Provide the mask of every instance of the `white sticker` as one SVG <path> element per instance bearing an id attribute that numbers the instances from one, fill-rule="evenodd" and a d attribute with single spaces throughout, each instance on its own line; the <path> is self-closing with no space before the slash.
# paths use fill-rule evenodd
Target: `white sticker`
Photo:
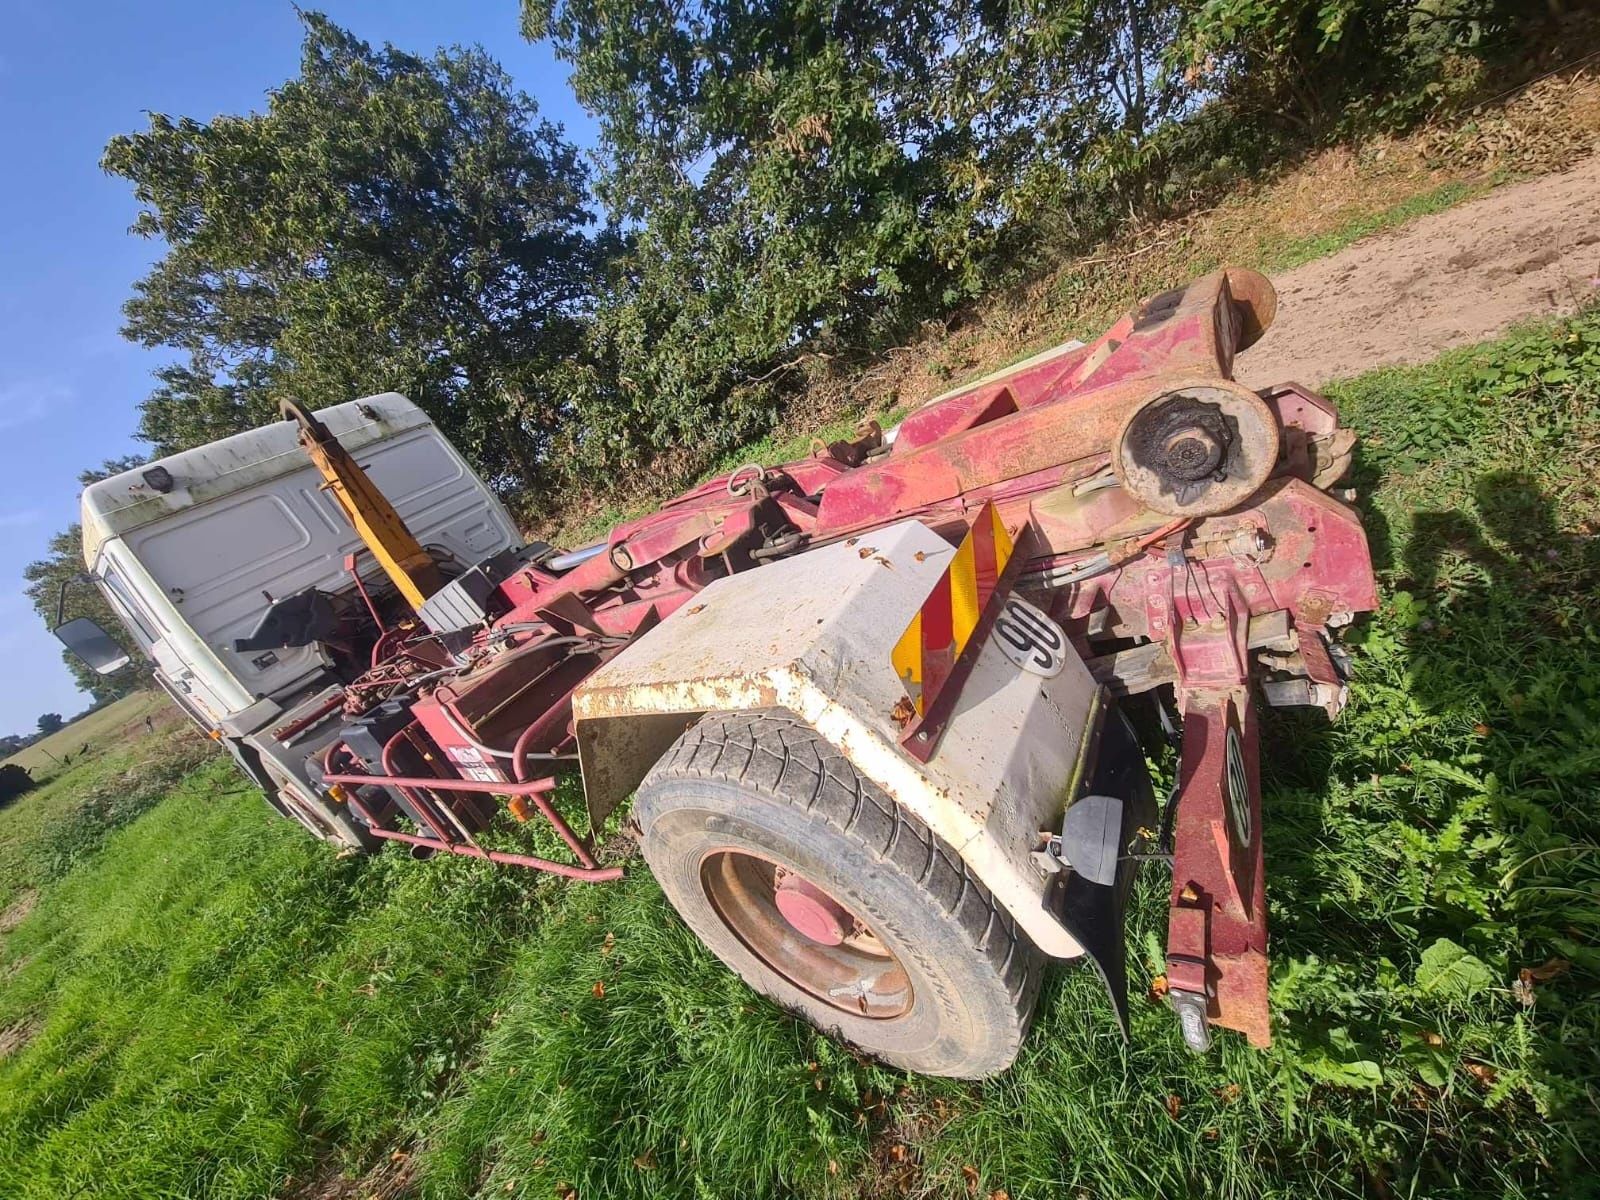
<path id="1" fill-rule="evenodd" d="M 486 765 L 486 759 L 476 748 L 465 746 L 452 746 L 447 748 L 447 754 L 458 767 L 463 778 L 484 782 L 505 782 L 505 777 L 498 769 L 491 765 Z"/>
<path id="2" fill-rule="evenodd" d="M 1018 597 L 1010 597 L 996 620 L 993 633 L 1009 661 L 1024 671 L 1047 678 L 1057 675 L 1064 668 L 1070 648 L 1064 630 L 1040 609 Z"/>

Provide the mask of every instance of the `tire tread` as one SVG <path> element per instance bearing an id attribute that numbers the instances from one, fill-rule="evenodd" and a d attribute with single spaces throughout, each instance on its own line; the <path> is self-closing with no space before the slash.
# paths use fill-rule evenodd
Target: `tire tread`
<path id="1" fill-rule="evenodd" d="M 642 793 L 658 780 L 693 778 L 711 782 L 749 785 L 754 762 L 768 756 L 778 763 L 775 779 L 766 771 L 755 772 L 762 791 L 822 820 L 859 843 L 874 860 L 899 872 L 949 918 L 953 933 L 986 962 L 1023 1016 L 1014 1031 L 1017 1043 L 1024 1035 L 1042 974 L 1040 954 L 1011 917 L 954 851 L 914 815 L 903 810 L 799 719 L 782 710 L 711 713 L 682 735 L 673 751 L 656 764 L 639 788 Z"/>

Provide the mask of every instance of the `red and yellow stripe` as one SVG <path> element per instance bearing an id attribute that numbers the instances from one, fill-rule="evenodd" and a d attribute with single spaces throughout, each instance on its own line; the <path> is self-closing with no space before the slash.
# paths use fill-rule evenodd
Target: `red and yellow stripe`
<path id="1" fill-rule="evenodd" d="M 1014 550 L 1014 542 L 992 502 L 985 502 L 949 565 L 893 649 L 891 659 L 896 672 L 905 685 L 918 715 L 925 715 L 931 698 L 942 688 L 969 642 Z"/>

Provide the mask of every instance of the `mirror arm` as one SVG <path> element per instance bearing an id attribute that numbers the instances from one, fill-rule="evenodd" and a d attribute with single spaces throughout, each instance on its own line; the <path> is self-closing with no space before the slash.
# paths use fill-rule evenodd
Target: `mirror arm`
<path id="1" fill-rule="evenodd" d="M 59 587 L 55 618 L 55 627 L 61 626 L 64 622 L 65 603 L 69 587 L 76 583 L 85 583 L 93 585 L 93 577 L 83 572 L 78 572 L 63 579 Z"/>

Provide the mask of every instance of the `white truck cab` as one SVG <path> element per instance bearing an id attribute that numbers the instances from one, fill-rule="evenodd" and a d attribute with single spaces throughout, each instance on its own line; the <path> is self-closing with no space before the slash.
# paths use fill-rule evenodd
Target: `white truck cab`
<path id="1" fill-rule="evenodd" d="M 360 645 L 344 663 L 323 643 L 263 651 L 238 650 L 274 602 L 312 589 L 363 607 L 362 588 L 379 601 L 393 591 L 297 442 L 297 425 L 287 419 L 179 453 L 92 484 L 81 497 L 84 555 L 89 574 L 154 667 L 155 678 L 197 724 L 225 744 L 277 807 L 325 837 L 356 843 L 362 835 L 342 812 L 334 812 L 305 781 L 304 759 L 337 728 L 338 707 L 304 724 L 347 677 L 371 665 Z M 400 394 L 387 393 L 330 407 L 315 414 L 366 469 L 419 540 L 443 563 L 465 566 L 523 542 L 504 507 L 421 410 Z"/>

